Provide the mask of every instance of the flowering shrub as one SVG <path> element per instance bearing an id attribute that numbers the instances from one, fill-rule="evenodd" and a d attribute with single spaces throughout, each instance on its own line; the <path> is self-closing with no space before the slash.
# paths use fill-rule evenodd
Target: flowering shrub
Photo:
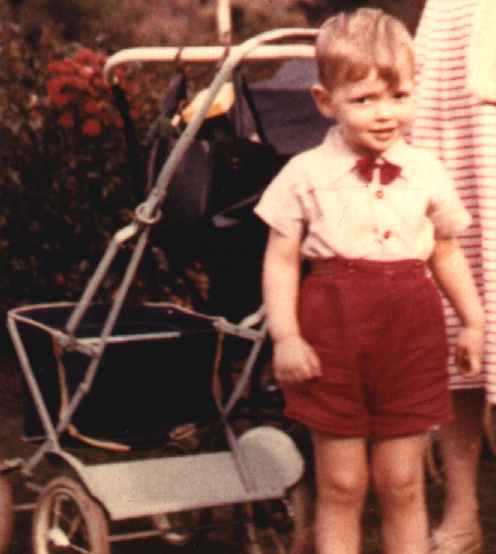
<path id="1" fill-rule="evenodd" d="M 198 0 L 79 0 L 73 2 L 29 1 L 0 3 L 0 300 L 0 316 L 10 307 L 25 303 L 78 298 L 113 233 L 132 218 L 132 209 L 142 200 L 144 180 L 139 177 L 146 151 L 145 136 L 150 123 L 157 113 L 167 80 L 165 68 L 139 67 L 141 95 L 131 74 L 121 72 L 119 77 L 130 103 L 137 132 L 137 150 L 132 159 L 127 155 L 122 119 L 113 105 L 111 93 L 102 80 L 102 69 L 107 52 L 130 46 L 162 44 L 209 44 L 217 41 L 215 30 L 215 3 Z M 291 9 L 266 10 L 267 0 L 236 0 L 233 4 L 233 24 L 238 40 L 264 29 L 282 26 L 280 18 L 285 18 L 285 25 L 301 24 L 301 18 Z M 145 259 L 142 275 L 136 280 L 135 290 L 141 295 L 153 288 L 155 297 L 171 296 L 169 288 L 177 289 L 176 279 L 168 274 L 167 263 L 159 264 L 162 273 L 150 287 L 151 273 Z M 116 271 L 104 283 L 104 294 L 111 291 L 126 259 L 124 251 L 116 262 Z M 187 278 L 205 280 L 201 268 Z M 294 0 L 278 0 L 278 5 L 288 7 Z M 188 291 L 179 293 L 183 299 Z M 81 43 L 92 48 L 81 48 Z"/>
<path id="2" fill-rule="evenodd" d="M 79 126 L 82 134 L 88 137 L 99 137 L 105 128 L 123 128 L 122 118 L 110 100 L 109 89 L 103 79 L 103 69 L 106 59 L 106 55 L 86 48 L 80 48 L 73 56 L 57 61 L 53 61 L 48 64 L 47 70 L 50 77 L 46 84 L 49 105 L 57 115 L 57 124 L 66 129 L 73 129 Z M 127 94 L 133 107 L 130 114 L 134 119 L 138 119 L 137 96 L 138 90 L 137 86 L 126 80 L 122 68 L 117 68 L 116 75 L 122 88 Z"/>
<path id="3" fill-rule="evenodd" d="M 27 48 L 14 25 L 7 30 L 9 47 L 3 53 L 5 63 L 0 70 L 0 88 L 4 87 L 0 100 L 0 311 L 24 303 L 78 298 L 114 232 L 130 220 L 133 208 L 142 198 L 142 182 L 137 183 L 131 178 L 123 131 L 123 121 L 113 104 L 111 92 L 101 76 L 106 54 L 84 48 L 77 48 L 68 56 L 52 51 L 57 60 L 40 60 L 38 54 Z M 139 91 L 131 76 L 121 72 L 120 81 L 134 110 L 131 115 L 135 117 L 150 110 L 139 108 Z M 102 294 L 111 293 L 127 259 L 124 251 L 116 263 L 115 272 L 104 282 Z M 147 125 L 146 118 L 140 117 L 138 131 Z M 146 288 L 146 281 L 138 279 L 137 290 Z M 137 151 L 138 163 L 143 155 Z"/>
<path id="4" fill-rule="evenodd" d="M 148 87 L 145 100 L 130 72 L 117 68 L 115 73 L 131 107 L 130 113 L 137 131 L 137 150 L 131 157 L 127 153 L 121 116 L 113 103 L 111 91 L 103 80 L 102 71 L 107 56 L 102 52 L 81 47 L 61 49 L 46 36 L 44 49 L 39 50 L 28 48 L 17 26 L 4 27 L 0 26 L 0 38 L 6 46 L 0 70 L 0 312 L 21 304 L 79 298 L 113 234 L 132 219 L 134 208 L 144 197 L 144 178 L 133 178 L 130 161 L 141 171 L 147 147 L 144 139 L 163 93 L 160 77 L 153 73 L 147 74 L 140 68 L 141 89 Z M 131 293 L 132 298 L 168 299 L 187 304 L 191 288 L 179 278 L 170 274 L 165 253 L 156 245 L 147 251 Z M 98 300 L 107 300 L 122 276 L 132 244 L 124 246 L 104 282 Z M 199 279 L 203 290 L 205 278 L 202 268 L 194 266 L 186 278 L 194 283 Z"/>

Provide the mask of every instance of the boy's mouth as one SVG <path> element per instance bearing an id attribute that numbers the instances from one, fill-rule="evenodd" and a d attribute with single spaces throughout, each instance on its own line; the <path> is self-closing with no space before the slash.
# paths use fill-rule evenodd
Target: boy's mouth
<path id="1" fill-rule="evenodd" d="M 396 129 L 397 128 L 386 128 L 384 129 L 375 129 L 370 131 L 371 134 L 376 138 L 380 140 L 386 140 L 390 138 L 395 133 Z"/>

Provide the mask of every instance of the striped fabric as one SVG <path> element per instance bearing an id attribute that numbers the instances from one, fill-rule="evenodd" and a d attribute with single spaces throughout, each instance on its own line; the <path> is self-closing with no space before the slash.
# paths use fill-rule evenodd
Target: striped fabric
<path id="1" fill-rule="evenodd" d="M 454 179 L 461 198 L 473 217 L 473 225 L 460 237 L 484 302 L 487 321 L 487 331 L 483 376 L 475 382 L 466 380 L 456 372 L 451 359 L 450 369 L 452 389 L 486 387 L 489 401 L 496 404 L 496 105 L 482 102 L 469 93 L 466 88 L 467 63 L 467 49 L 469 45 L 477 0 L 428 0 L 417 31 L 416 42 L 418 60 L 417 117 L 412 129 L 411 140 L 412 144 L 435 151 L 444 162 Z M 459 323 L 453 310 L 445 300 L 449 340 L 453 344 L 456 339 Z"/>

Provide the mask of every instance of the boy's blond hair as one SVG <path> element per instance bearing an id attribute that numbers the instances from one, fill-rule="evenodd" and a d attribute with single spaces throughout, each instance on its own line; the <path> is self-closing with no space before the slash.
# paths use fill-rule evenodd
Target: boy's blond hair
<path id="1" fill-rule="evenodd" d="M 316 41 L 316 54 L 319 78 L 322 85 L 330 91 L 342 83 L 359 81 L 367 76 L 371 69 L 376 69 L 380 78 L 384 79 L 391 87 L 396 88 L 405 69 L 414 77 L 414 60 L 413 39 L 406 27 L 396 18 L 378 9 L 362 8 L 350 13 L 341 13 L 326 20 L 322 26 Z"/>

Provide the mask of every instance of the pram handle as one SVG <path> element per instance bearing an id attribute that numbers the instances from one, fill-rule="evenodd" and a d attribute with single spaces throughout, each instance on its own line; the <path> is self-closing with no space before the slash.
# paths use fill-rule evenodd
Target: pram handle
<path id="1" fill-rule="evenodd" d="M 239 46 L 229 50 L 229 54 L 222 64 L 216 76 L 207 90 L 203 103 L 194 115 L 181 135 L 159 174 L 155 185 L 142 205 L 141 212 L 145 217 L 152 217 L 164 201 L 168 185 L 184 154 L 191 144 L 207 113 L 222 85 L 230 79 L 235 68 L 262 44 L 278 41 L 290 38 L 294 39 L 314 39 L 319 31 L 315 29 L 279 29 L 262 33 L 246 41 Z"/>
<path id="2" fill-rule="evenodd" d="M 124 49 L 112 55 L 108 58 L 104 67 L 104 78 L 109 83 L 114 83 L 116 78 L 113 72 L 118 65 L 141 62 L 192 63 L 206 63 L 220 61 L 226 56 L 226 46 L 211 46 L 161 47 L 137 47 Z M 237 57 L 241 53 L 240 59 L 251 62 L 262 61 L 273 61 L 298 58 L 312 58 L 314 54 L 314 46 L 309 44 L 264 44 L 260 42 L 302 38 L 315 38 L 318 31 L 315 29 L 295 28 L 293 29 L 280 29 L 263 33 L 240 45 L 229 47 L 229 53 Z M 254 49 L 246 52 L 247 43 L 258 39 L 259 44 Z"/>
<path id="3" fill-rule="evenodd" d="M 165 197 L 168 185 L 182 157 L 192 142 L 220 88 L 231 76 L 237 65 L 267 43 L 285 40 L 314 39 L 319 30 L 306 28 L 293 28 L 291 29 L 280 29 L 259 34 L 238 46 L 230 48 L 228 55 L 210 86 L 202 106 L 196 113 L 183 132 L 159 174 L 155 185 L 145 200 L 136 210 L 138 215 L 132 223 L 114 235 L 94 274 L 90 279 L 75 309 L 67 322 L 66 329 L 69 335 L 73 336 L 90 303 L 95 295 L 122 243 L 135 235 L 140 234 L 125 275 L 116 295 L 102 334 L 102 355 L 106 340 L 110 334 L 138 266 L 148 239 L 150 227 L 146 222 L 155 222 L 158 212 Z M 104 74 L 109 77 L 112 67 L 130 60 L 129 52 L 142 52 L 141 47 L 118 52 L 108 59 L 104 68 Z M 314 46 L 307 46 L 306 55 L 313 56 Z M 160 48 L 144 49 L 155 53 L 165 50 Z M 146 60 L 157 61 L 158 57 L 150 57 Z M 225 54 L 225 48 L 221 47 L 219 53 Z M 175 48 L 173 52 L 177 53 L 179 49 Z M 144 60 L 134 56 L 135 60 Z M 286 50 L 284 56 L 289 55 Z"/>

